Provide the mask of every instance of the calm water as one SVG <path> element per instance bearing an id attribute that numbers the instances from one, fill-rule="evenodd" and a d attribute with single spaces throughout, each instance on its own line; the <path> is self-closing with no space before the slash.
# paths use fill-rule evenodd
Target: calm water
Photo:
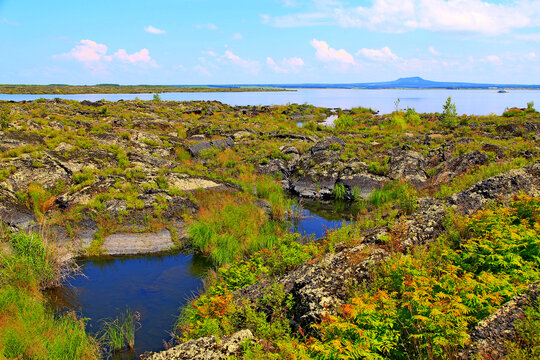
<path id="1" fill-rule="evenodd" d="M 115 318 L 128 308 L 141 314 L 141 329 L 135 333 L 136 353 L 161 350 L 163 346 L 163 339 L 170 340 L 167 331 L 172 330 L 179 308 L 196 295 L 202 287 L 202 277 L 210 265 L 203 257 L 180 254 L 144 257 L 122 257 L 85 261 L 80 264 L 84 275 L 76 277 L 69 282 L 69 287 L 55 291 L 52 295 L 56 307 L 74 309 L 89 320 L 87 327 L 92 334 L 101 328 L 102 320 Z M 129 353 L 117 358 L 133 359 L 135 354 Z"/>
<path id="2" fill-rule="evenodd" d="M 112 320 L 128 308 L 141 314 L 141 327 L 135 334 L 135 351 L 116 354 L 114 359 L 136 359 L 137 355 L 149 351 L 159 351 L 163 349 L 163 340 L 171 340 L 168 331 L 172 330 L 180 308 L 196 295 L 202 287 L 202 278 L 211 265 L 204 257 L 181 254 L 138 257 L 119 257 L 95 260 L 89 260 L 81 262 L 83 274 L 71 280 L 68 285 L 49 294 L 56 307 L 60 309 L 74 309 L 85 318 L 89 318 L 88 329 L 93 334 L 101 328 L 104 320 Z M 298 210 L 302 215 L 291 227 L 291 231 L 299 232 L 304 238 L 322 238 L 328 229 L 338 228 L 354 216 L 353 211 L 344 203 L 306 201 L 301 199 Z"/>
<path id="3" fill-rule="evenodd" d="M 533 101 L 540 108 L 540 90 L 511 90 L 507 93 L 499 93 L 495 90 L 371 90 L 349 89 L 298 89 L 297 91 L 277 92 L 243 92 L 235 93 L 229 92 L 197 93 L 164 93 L 159 96 L 164 100 L 186 101 L 191 100 L 216 100 L 231 105 L 283 105 L 289 103 L 306 103 L 329 108 L 337 107 L 345 109 L 358 106 L 369 107 L 378 110 L 382 113 L 391 113 L 395 108 L 394 103 L 399 97 L 400 101 L 400 108 L 413 107 L 419 112 L 441 112 L 443 104 L 448 96 L 451 96 L 457 107 L 458 113 L 484 115 L 494 113 L 499 115 L 508 107 L 526 107 L 526 102 Z M 0 100 L 12 100 L 17 101 L 59 97 L 68 99 L 96 101 L 102 99 L 111 101 L 126 100 L 132 100 L 137 97 L 144 101 L 153 99 L 153 94 L 90 94 L 68 95 L 18 95 L 0 94 Z"/>
<path id="4" fill-rule="evenodd" d="M 355 219 L 359 211 L 353 203 L 338 200 L 332 201 L 319 201 L 307 199 L 300 199 L 298 207 L 292 207 L 299 217 L 292 222 L 291 231 L 299 233 L 302 237 L 307 238 L 313 237 L 314 239 L 325 237 L 327 231 L 337 229 Z"/>

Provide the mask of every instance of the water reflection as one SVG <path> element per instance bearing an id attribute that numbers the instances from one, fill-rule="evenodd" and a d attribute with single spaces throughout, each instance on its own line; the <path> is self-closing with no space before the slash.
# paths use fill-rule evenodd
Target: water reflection
<path id="1" fill-rule="evenodd" d="M 296 215 L 292 217 L 291 231 L 299 233 L 303 238 L 313 238 L 317 239 L 325 236 L 327 231 L 337 229 L 350 222 L 355 219 L 361 208 L 355 203 L 342 200 L 326 201 L 319 201 L 308 199 L 298 199 L 298 205 L 293 206 L 293 213 Z"/>
<path id="2" fill-rule="evenodd" d="M 167 333 L 172 329 L 180 308 L 190 299 L 194 298 L 202 287 L 202 277 L 211 266 L 205 257 L 181 254 L 169 254 L 160 256 L 142 257 L 119 257 L 103 259 L 91 259 L 81 262 L 81 268 L 84 274 L 76 277 L 68 282 L 68 286 L 49 292 L 51 303 L 59 310 L 74 310 L 85 318 L 89 318 L 87 326 L 90 333 L 95 333 L 101 328 L 103 319 L 113 319 L 127 308 L 140 313 L 142 327 L 135 335 L 135 352 L 118 354 L 115 358 L 122 359 L 132 359 L 139 354 L 148 351 L 158 351 L 163 349 L 163 341 L 168 341 L 171 336 Z"/>

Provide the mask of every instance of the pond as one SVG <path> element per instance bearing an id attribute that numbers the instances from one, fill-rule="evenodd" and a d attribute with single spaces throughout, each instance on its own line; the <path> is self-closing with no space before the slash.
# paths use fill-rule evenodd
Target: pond
<path id="1" fill-rule="evenodd" d="M 69 281 L 66 287 L 57 289 L 49 294 L 52 303 L 59 310 L 75 310 L 83 317 L 88 319 L 87 328 L 92 335 L 101 329 L 104 320 L 112 320 L 128 309 L 141 313 L 140 328 L 135 334 L 135 351 L 116 354 L 115 359 L 135 359 L 138 355 L 148 351 L 156 352 L 164 349 L 164 341 L 168 341 L 172 338 L 168 332 L 172 330 L 181 307 L 196 296 L 203 286 L 202 280 L 206 271 L 211 268 L 211 264 L 202 256 L 178 253 L 155 256 L 119 257 L 88 259 L 80 262 L 82 274 Z M 324 237 L 327 230 L 338 228 L 355 217 L 355 211 L 350 204 L 342 202 L 321 202 L 310 200 L 298 200 L 298 205 L 293 209 L 300 215 L 292 222 L 291 231 L 299 232 L 304 239 L 310 239 Z"/>

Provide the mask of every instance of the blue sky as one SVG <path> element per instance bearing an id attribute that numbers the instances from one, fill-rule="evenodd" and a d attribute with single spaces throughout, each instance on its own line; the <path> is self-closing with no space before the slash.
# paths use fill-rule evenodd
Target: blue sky
<path id="1" fill-rule="evenodd" d="M 476 0 L 373 0 L 351 1 L 327 0 L 262 0 L 252 1 L 176 0 L 121 1 L 117 0 L 71 1 L 0 0 L 0 37 L 2 53 L 0 57 L 0 83 L 48 84 L 53 83 L 82 84 L 110 83 L 131 84 L 194 84 L 344 82 L 386 81 L 402 77 L 419 76 L 432 80 L 540 84 L 540 0 L 500 1 Z"/>

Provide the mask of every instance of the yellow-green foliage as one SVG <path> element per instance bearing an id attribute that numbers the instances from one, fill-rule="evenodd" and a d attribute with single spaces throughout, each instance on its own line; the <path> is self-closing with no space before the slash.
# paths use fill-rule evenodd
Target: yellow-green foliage
<path id="1" fill-rule="evenodd" d="M 408 254 L 395 253 L 375 272 L 373 281 L 369 286 L 356 288 L 348 302 L 341 306 L 335 315 L 326 315 L 315 327 L 315 336 L 306 337 L 301 329 L 296 335 L 289 326 L 283 314 L 291 310 L 294 305 L 278 284 L 274 284 L 264 298 L 254 303 L 239 303 L 232 298 L 232 291 L 279 274 L 292 266 L 298 265 L 332 244 L 314 245 L 303 245 L 283 239 L 282 246 L 258 252 L 252 258 L 223 267 L 211 278 L 206 293 L 191 303 L 184 311 L 178 325 L 185 339 L 209 335 L 228 335 L 240 329 L 248 328 L 270 345 L 271 351 L 264 353 L 258 345 L 249 346 L 244 352 L 248 358 L 274 359 L 294 351 L 294 359 L 453 359 L 469 339 L 468 333 L 472 327 L 499 307 L 502 303 L 521 291 L 531 282 L 540 279 L 540 199 L 523 196 L 517 198 L 506 206 L 492 206 L 468 219 L 450 215 L 448 222 L 449 232 L 428 248 L 418 247 Z M 353 224 L 343 235 L 350 237 L 361 236 Z M 538 349 L 530 344 L 525 352 L 513 351 L 518 354 L 530 354 Z M 522 336 L 536 336 L 530 325 Z M 341 234 L 333 240 L 341 241 Z"/>
<path id="2" fill-rule="evenodd" d="M 506 300 L 525 288 L 528 283 L 540 278 L 540 224 L 540 199 L 521 197 L 512 202 L 509 207 L 495 207 L 481 212 L 459 225 L 460 230 L 451 231 L 447 239 L 434 244 L 429 251 L 420 248 L 407 255 L 398 254 L 386 262 L 368 292 L 361 291 L 343 306 L 338 316 L 328 316 L 317 328 L 321 336 L 309 342 L 308 350 L 317 358 L 370 358 L 374 359 L 441 358 L 452 358 L 467 341 L 469 329 L 492 312 Z"/>

